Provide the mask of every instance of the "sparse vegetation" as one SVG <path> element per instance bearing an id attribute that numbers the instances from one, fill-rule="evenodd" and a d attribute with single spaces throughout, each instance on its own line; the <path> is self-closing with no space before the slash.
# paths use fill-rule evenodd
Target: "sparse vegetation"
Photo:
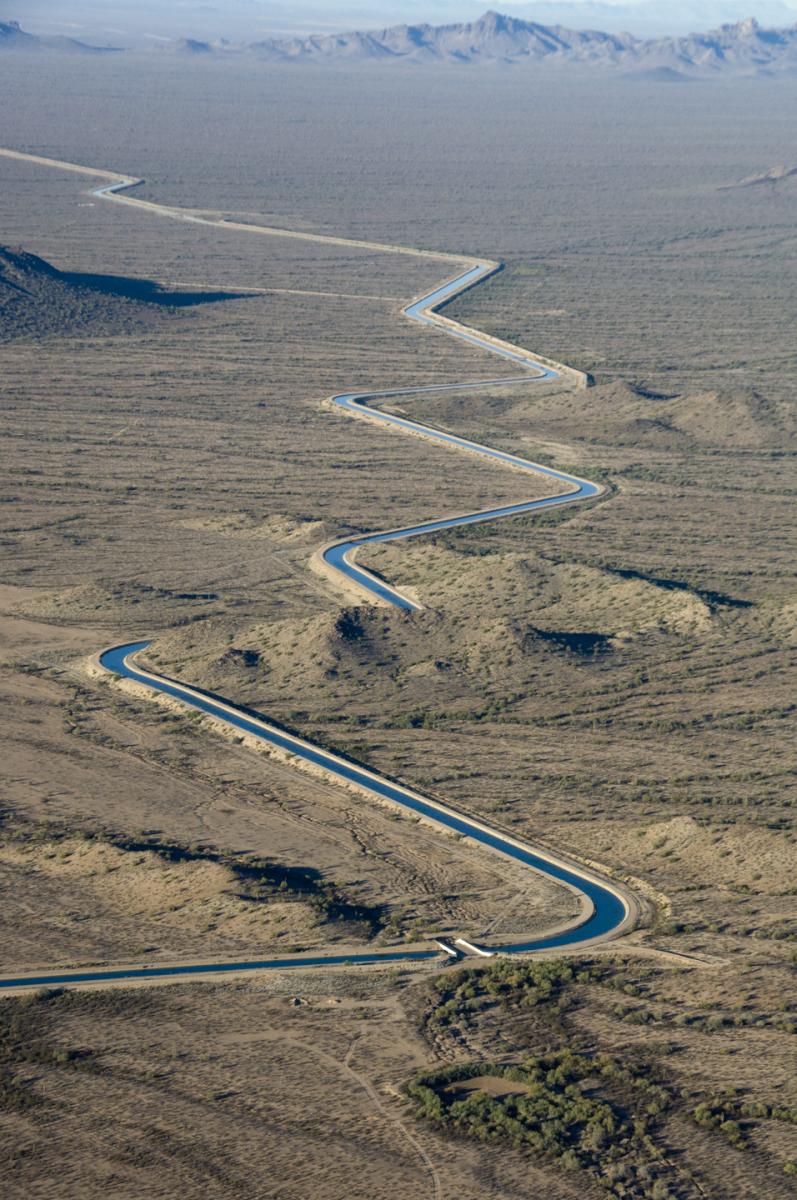
<path id="1" fill-rule="evenodd" d="M 652 1043 L 608 1049 L 584 1028 L 583 1017 L 595 1012 L 596 987 L 638 996 L 650 992 L 654 972 L 636 972 L 636 978 L 610 964 L 557 962 L 525 963 L 500 961 L 481 969 L 464 969 L 443 976 L 427 989 L 421 1019 L 426 1038 L 442 1053 L 456 1049 L 456 1061 L 416 1074 L 405 1086 L 416 1117 L 457 1136 L 502 1143 L 554 1162 L 565 1172 L 584 1171 L 613 1196 L 655 1200 L 662 1196 L 701 1196 L 699 1161 L 712 1153 L 711 1141 L 678 1162 L 669 1140 L 684 1117 L 739 1150 L 751 1150 L 750 1135 L 764 1122 L 797 1123 L 797 1110 L 737 1092 L 702 1096 L 686 1083 L 680 1058 L 674 1062 L 672 1045 Z M 503 1051 L 501 1059 L 462 1057 L 464 1051 L 489 1042 Z"/>
<path id="2" fill-rule="evenodd" d="M 42 845 L 45 857 L 52 858 L 62 845 L 61 856 L 69 860 L 75 854 L 75 843 L 96 847 L 101 853 L 108 848 L 122 852 L 131 864 L 147 864 L 153 856 L 167 864 L 210 864 L 221 869 L 219 902 L 227 895 L 251 905 L 267 904 L 271 901 L 300 901 L 308 904 L 319 921 L 351 926 L 356 935 L 371 938 L 388 926 L 388 917 L 382 906 L 362 902 L 312 867 L 287 865 L 254 855 L 239 855 L 202 844 L 186 845 L 161 839 L 151 834 L 135 837 L 110 829 L 85 829 L 74 831 L 61 824 L 49 822 L 33 825 L 20 821 L 7 812 L 0 814 L 0 829 L 5 840 L 28 851 Z M 121 860 L 112 860 L 106 869 L 112 871 L 118 869 Z"/>
<path id="3" fill-rule="evenodd" d="M 100 994 L 88 995 L 60 991 L 56 989 L 32 993 L 19 999 L 7 998 L 0 999 L 0 1112 L 20 1114 L 49 1104 L 35 1084 L 37 1072 L 54 1070 L 97 1071 L 98 1065 L 93 1050 L 83 1045 L 65 1044 L 54 1028 L 63 1016 L 75 1012 L 104 1021 L 121 1014 L 138 1014 L 154 1007 L 154 1002 L 146 994 L 108 991 Z"/>

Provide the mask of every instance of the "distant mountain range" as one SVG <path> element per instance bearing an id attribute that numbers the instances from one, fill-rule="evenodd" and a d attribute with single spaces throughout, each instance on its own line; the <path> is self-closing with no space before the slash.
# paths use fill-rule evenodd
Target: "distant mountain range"
<path id="1" fill-rule="evenodd" d="M 797 73 L 797 24 L 783 29 L 765 29 L 753 18 L 701 34 L 643 40 L 633 35 L 571 30 L 560 26 L 546 26 L 490 11 L 474 22 L 436 26 L 426 24 L 393 26 L 383 30 L 265 40 L 251 43 L 205 42 L 189 38 L 171 43 L 166 49 L 179 55 L 202 58 L 246 56 L 270 63 L 330 63 L 501 64 L 520 65 L 538 63 L 591 65 L 667 80 L 708 77 L 726 72 L 749 75 Z M 58 49 L 84 53 L 108 53 L 108 49 L 88 46 L 67 38 L 42 38 L 24 33 L 16 22 L 0 23 L 0 49 Z"/>
<path id="2" fill-rule="evenodd" d="M 401 25 L 377 31 L 258 42 L 247 47 L 248 52 L 270 61 L 406 61 L 418 63 L 480 63 L 527 64 L 542 62 L 591 65 L 677 76 L 728 70 L 756 73 L 797 69 L 797 26 L 778 31 L 762 29 L 754 18 L 704 34 L 646 40 L 627 34 L 611 34 L 598 31 L 575 31 L 559 26 L 546 26 L 490 11 L 474 22 L 441 26 Z M 212 53 L 231 52 L 223 46 L 207 48 Z"/>
<path id="3" fill-rule="evenodd" d="M 0 21 L 0 51 L 17 51 L 21 52 L 56 51 L 80 54 L 99 54 L 118 53 L 120 48 L 93 46 L 65 36 L 42 36 L 30 34 L 24 31 L 16 21 Z"/>

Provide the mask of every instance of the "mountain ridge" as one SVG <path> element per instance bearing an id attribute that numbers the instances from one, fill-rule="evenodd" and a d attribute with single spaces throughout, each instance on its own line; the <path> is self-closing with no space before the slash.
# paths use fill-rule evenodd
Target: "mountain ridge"
<path id="1" fill-rule="evenodd" d="M 598 30 L 573 30 L 560 25 L 546 26 L 490 10 L 475 21 L 434 26 L 429 24 L 396 25 L 377 30 L 265 40 L 245 44 L 191 42 L 191 54 L 201 45 L 203 56 L 249 54 L 268 62 L 386 62 L 520 65 L 524 63 L 581 64 L 618 68 L 671 78 L 709 75 L 727 71 L 751 74 L 797 72 L 797 24 L 780 29 L 765 29 L 753 17 L 706 32 L 644 40 L 630 33 L 608 33 Z"/>
<path id="2" fill-rule="evenodd" d="M 473 22 L 441 24 L 399 24 L 375 30 L 264 39 L 252 42 L 204 41 L 185 36 L 151 52 L 208 60 L 246 56 L 267 63 L 371 63 L 429 65 L 494 65 L 519 66 L 532 64 L 575 65 L 618 70 L 635 76 L 668 81 L 709 78 L 725 73 L 755 76 L 797 73 L 797 24 L 777 29 L 764 28 L 753 17 L 701 33 L 645 39 L 630 33 L 609 33 L 593 29 L 575 30 L 559 25 L 547 26 L 490 10 Z M 64 37 L 42 37 L 24 32 L 16 21 L 0 22 L 0 51 L 48 49 L 91 54 L 119 53 L 119 48 L 94 46 Z"/>
<path id="3" fill-rule="evenodd" d="M 0 20 L 0 51 L 35 52 L 42 50 L 90 55 L 99 54 L 119 53 L 121 48 L 108 46 L 94 46 L 69 37 L 58 35 L 47 36 L 31 34 L 23 30 L 18 21 L 11 20 L 5 21 Z"/>

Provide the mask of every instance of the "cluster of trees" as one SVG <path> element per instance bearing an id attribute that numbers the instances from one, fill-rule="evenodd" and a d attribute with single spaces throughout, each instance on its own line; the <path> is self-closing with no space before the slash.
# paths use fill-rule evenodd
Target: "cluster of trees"
<path id="1" fill-rule="evenodd" d="M 659 1116 L 670 1106 L 668 1091 L 608 1055 L 591 1056 L 564 1049 L 545 1055 L 530 1057 L 514 1065 L 479 1062 L 455 1065 L 417 1076 L 405 1089 L 414 1102 L 416 1115 L 457 1133 L 488 1142 L 500 1141 L 553 1159 L 566 1171 L 586 1170 L 615 1196 L 623 1196 L 632 1184 L 634 1195 L 654 1200 L 669 1195 L 668 1170 L 649 1135 Z M 452 1085 L 482 1075 L 518 1083 L 518 1094 L 494 1095 L 484 1091 L 461 1092 Z"/>
<path id="2" fill-rule="evenodd" d="M 484 970 L 475 971 L 466 969 L 441 975 L 433 984 L 434 998 L 426 1017 L 427 1028 L 434 1031 L 466 1025 L 471 1015 L 488 1007 L 513 1005 L 528 1008 L 546 1005 L 551 1017 L 569 1007 L 573 999 L 566 991 L 574 983 L 600 983 L 605 970 L 593 967 L 579 967 L 560 961 L 526 963 L 503 958 Z"/>
<path id="3" fill-rule="evenodd" d="M 797 1124 L 797 1109 L 752 1100 L 734 1092 L 700 1097 L 690 1089 L 680 1090 L 657 1054 L 618 1055 L 582 1050 L 566 1012 L 579 1002 L 579 985 L 600 985 L 638 999 L 647 995 L 650 985 L 604 964 L 582 965 L 566 961 L 528 962 L 503 958 L 481 969 L 465 968 L 441 974 L 430 985 L 430 1004 L 425 1017 L 427 1027 L 438 1036 L 475 1028 L 484 1012 L 535 1010 L 531 1028 L 539 1026 L 546 1052 L 515 1061 L 458 1063 L 416 1076 L 405 1086 L 418 1117 L 462 1136 L 507 1144 L 553 1160 L 563 1169 L 585 1171 L 614 1197 L 660 1200 L 682 1193 L 692 1175 L 683 1164 L 675 1181 L 664 1150 L 664 1122 L 674 1114 L 689 1116 L 700 1128 L 742 1150 L 748 1144 L 747 1133 L 754 1122 L 772 1120 Z M 459 1088 L 452 1086 L 483 1075 L 519 1085 L 513 1094 L 500 1094 L 502 1087 Z M 712 1029 L 729 1024 L 727 1016 L 694 1014 L 689 1017 Z M 782 1165 L 788 1174 L 797 1174 L 797 1164 L 789 1160 Z"/>

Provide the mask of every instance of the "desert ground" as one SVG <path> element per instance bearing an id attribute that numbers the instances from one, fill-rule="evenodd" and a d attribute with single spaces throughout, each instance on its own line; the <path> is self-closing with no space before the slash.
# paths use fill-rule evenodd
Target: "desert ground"
<path id="1" fill-rule="evenodd" d="M 266 224 L 503 258 L 507 270 L 452 305 L 450 314 L 594 373 L 597 386 L 585 392 L 538 384 L 400 399 L 406 414 L 606 483 L 600 504 L 374 549 L 362 560 L 424 603 L 411 615 L 355 604 L 307 567 L 314 550 L 332 537 L 545 494 L 551 486 L 332 411 L 323 402 L 334 391 L 509 377 L 510 368 L 400 319 L 401 305 L 452 272 L 444 262 L 186 226 L 90 199 L 80 178 L 0 159 L 0 330 L 3 473 L 1 958 L 4 970 L 410 944 L 447 930 L 477 937 L 548 929 L 573 914 L 571 894 L 217 734 L 199 721 L 98 678 L 89 661 L 103 645 L 149 636 L 154 666 L 246 704 L 381 771 L 630 880 L 650 905 L 646 924 L 618 946 L 571 962 L 577 977 L 529 1005 L 528 979 L 492 998 L 488 969 L 459 984 L 454 969 L 287 973 L 228 982 L 4 998 L 0 1127 L 10 1196 L 165 1196 L 474 1196 L 783 1197 L 793 1194 L 794 1114 L 794 662 L 797 645 L 793 373 L 795 181 L 733 186 L 788 159 L 790 82 L 665 86 L 527 81 L 483 72 L 476 87 L 436 75 L 430 108 L 423 80 L 316 73 L 309 89 L 289 73 L 141 63 L 83 73 L 56 63 L 45 101 L 26 104 L 36 77 L 9 63 L 0 85 L 7 146 L 145 177 L 142 196 Z M 489 1143 L 420 1114 L 404 1089 L 425 1072 L 482 1062 L 506 1066 L 561 1051 L 610 1057 L 661 1093 L 645 1162 L 628 1151 L 609 1173 L 499 1138 Z M 54 279 L 16 248 L 68 273 Z"/>

